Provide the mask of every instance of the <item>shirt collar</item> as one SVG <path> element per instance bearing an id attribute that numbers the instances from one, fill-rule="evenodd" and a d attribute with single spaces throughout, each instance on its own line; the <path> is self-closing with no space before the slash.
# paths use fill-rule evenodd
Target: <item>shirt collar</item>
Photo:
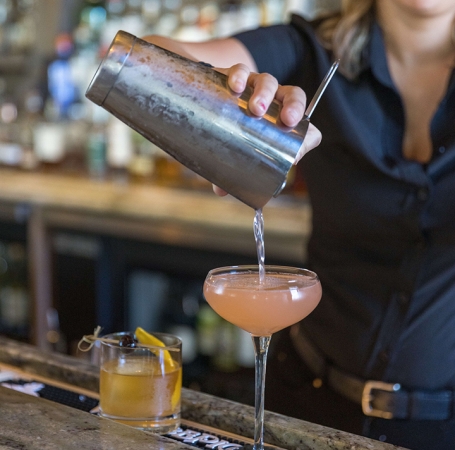
<path id="1" fill-rule="evenodd" d="M 371 29 L 370 40 L 365 53 L 365 57 L 363 63 L 362 71 L 370 69 L 377 80 L 386 86 L 396 91 L 397 91 L 389 71 L 386 55 L 385 45 L 382 30 L 377 21 L 374 21 Z M 455 67 L 450 78 L 447 91 L 447 95 L 452 95 L 455 90 Z"/>
<path id="2" fill-rule="evenodd" d="M 377 80 L 386 86 L 396 90 L 395 86 L 391 77 L 388 66 L 383 35 L 382 31 L 378 23 L 375 20 L 372 25 L 369 44 L 367 47 L 365 56 L 363 69 L 365 70 L 370 69 Z"/>

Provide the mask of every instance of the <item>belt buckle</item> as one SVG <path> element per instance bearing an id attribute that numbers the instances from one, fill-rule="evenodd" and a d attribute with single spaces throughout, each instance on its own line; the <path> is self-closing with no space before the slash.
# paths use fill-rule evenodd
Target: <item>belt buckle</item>
<path id="1" fill-rule="evenodd" d="M 401 387 L 399 383 L 389 383 L 378 381 L 367 381 L 364 386 L 362 394 L 362 398 L 361 403 L 363 413 L 367 416 L 380 418 L 385 419 L 393 419 L 393 413 L 388 411 L 384 411 L 377 409 L 372 406 L 372 401 L 374 397 L 372 393 L 373 390 L 380 390 L 390 392 L 394 392 L 399 391 Z"/>

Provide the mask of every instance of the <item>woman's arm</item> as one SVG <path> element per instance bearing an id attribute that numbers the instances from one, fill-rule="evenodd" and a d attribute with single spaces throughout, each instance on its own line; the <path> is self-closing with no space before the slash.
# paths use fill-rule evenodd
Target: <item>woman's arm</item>
<path id="1" fill-rule="evenodd" d="M 206 62 L 216 67 L 230 67 L 236 64 L 241 63 L 248 67 L 251 71 L 257 71 L 256 65 L 251 55 L 243 44 L 238 40 L 234 38 L 216 39 L 203 42 L 187 42 L 177 41 L 166 37 L 155 35 L 151 35 L 143 37 L 143 39 L 156 45 L 193 60 Z"/>

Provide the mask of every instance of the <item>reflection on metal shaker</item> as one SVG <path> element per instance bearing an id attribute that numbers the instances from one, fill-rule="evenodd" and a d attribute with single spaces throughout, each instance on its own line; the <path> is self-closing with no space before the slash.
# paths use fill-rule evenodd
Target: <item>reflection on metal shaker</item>
<path id="1" fill-rule="evenodd" d="M 88 88 L 86 95 L 88 99 L 101 106 L 187 167 L 254 209 L 262 208 L 271 198 L 278 195 L 285 185 L 287 175 L 293 164 L 305 137 L 309 121 L 304 119 L 293 130 L 279 123 L 280 104 L 274 101 L 263 118 L 253 117 L 246 107 L 252 90 L 248 87 L 242 95 L 237 95 L 228 88 L 226 76 L 202 64 L 187 59 L 120 30 L 115 37 Z"/>

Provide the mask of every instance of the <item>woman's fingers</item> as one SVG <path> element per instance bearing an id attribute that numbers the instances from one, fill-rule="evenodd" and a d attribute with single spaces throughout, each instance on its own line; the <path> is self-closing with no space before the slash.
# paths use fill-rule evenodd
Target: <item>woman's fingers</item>
<path id="1" fill-rule="evenodd" d="M 273 76 L 264 73 L 260 74 L 251 72 L 245 64 L 237 64 L 228 69 L 216 69 L 228 75 L 228 83 L 230 88 L 235 92 L 240 94 L 244 91 L 247 85 L 251 87 L 253 91 L 248 104 L 250 110 L 254 115 L 261 116 L 265 113 L 275 97 L 279 85 L 277 81 Z"/>
<path id="2" fill-rule="evenodd" d="M 272 75 L 264 73 L 260 74 L 251 72 L 245 64 L 237 64 L 228 69 L 222 70 L 228 77 L 229 86 L 235 93 L 242 93 L 247 85 L 254 89 L 249 102 L 249 109 L 254 115 L 261 116 L 265 113 L 274 99 L 279 100 L 282 104 L 282 109 L 280 115 L 282 122 L 289 127 L 295 127 L 303 117 L 306 103 L 306 96 L 304 92 L 301 88 L 293 86 L 281 86 Z"/>
<path id="3" fill-rule="evenodd" d="M 294 86 L 282 86 L 280 85 L 276 92 L 275 98 L 282 103 L 282 109 L 280 114 L 280 118 L 284 124 L 290 127 L 295 127 L 303 118 L 305 111 L 307 98 L 305 93 L 301 88 Z"/>
<path id="4" fill-rule="evenodd" d="M 314 125 L 310 123 L 308 129 L 306 136 L 294 162 L 296 165 L 300 159 L 307 153 L 311 150 L 319 145 L 322 139 L 321 133 Z"/>
<path id="5" fill-rule="evenodd" d="M 236 93 L 241 94 L 245 89 L 248 83 L 248 79 L 250 74 L 250 71 L 246 65 L 242 64 L 237 64 L 227 69 L 216 69 L 228 75 L 228 83 L 230 88 Z"/>
<path id="6" fill-rule="evenodd" d="M 217 186 L 212 184 L 212 187 L 215 194 L 219 196 L 226 196 L 228 193 L 222 189 Z"/>
<path id="7" fill-rule="evenodd" d="M 265 113 L 275 97 L 279 85 L 277 81 L 272 75 L 264 73 L 260 74 L 251 72 L 245 64 L 237 64 L 228 69 L 227 71 L 229 87 L 236 93 L 242 93 L 248 84 L 253 90 L 248 105 L 249 109 L 254 115 L 261 116 Z"/>
<path id="8" fill-rule="evenodd" d="M 251 74 L 247 83 L 253 88 L 253 92 L 248 103 L 249 109 L 252 113 L 258 116 L 264 115 L 277 94 L 278 85 L 279 87 L 277 80 L 272 76 L 268 74 Z"/>
<path id="9" fill-rule="evenodd" d="M 293 86 L 281 86 L 273 76 L 265 73 L 259 74 L 250 71 L 246 65 L 242 64 L 238 64 L 226 69 L 215 69 L 227 75 L 229 87 L 235 92 L 240 94 L 245 90 L 246 86 L 250 86 L 253 90 L 248 106 L 251 112 L 259 117 L 265 114 L 274 99 L 278 100 L 282 105 L 280 114 L 280 118 L 284 125 L 293 128 L 302 120 L 305 112 L 307 98 L 305 93 L 301 88 Z M 310 123 L 303 143 L 294 162 L 296 164 L 307 153 L 320 144 L 322 137 L 320 132 L 315 126 Z M 227 192 L 213 184 L 213 191 L 220 196 L 226 196 Z"/>

